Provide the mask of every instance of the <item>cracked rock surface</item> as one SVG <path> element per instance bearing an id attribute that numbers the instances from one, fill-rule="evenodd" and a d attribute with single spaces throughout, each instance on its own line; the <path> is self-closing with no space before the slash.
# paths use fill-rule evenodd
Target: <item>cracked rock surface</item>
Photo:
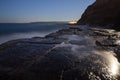
<path id="1" fill-rule="evenodd" d="M 82 29 L 79 27 L 71 27 L 68 29 L 63 29 L 45 36 L 46 37 L 36 37 L 28 39 L 22 39 L 10 41 L 5 43 L 0 46 L 0 80 L 120 80 L 120 76 L 119 72 L 120 64 L 119 65 L 120 57 L 120 32 L 117 32 L 113 30 L 108 29 L 104 29 L 90 28 Z"/>

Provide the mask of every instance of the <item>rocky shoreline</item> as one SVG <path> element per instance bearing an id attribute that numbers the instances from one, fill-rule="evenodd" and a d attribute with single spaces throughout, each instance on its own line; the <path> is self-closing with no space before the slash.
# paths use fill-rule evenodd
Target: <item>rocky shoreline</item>
<path id="1" fill-rule="evenodd" d="M 81 18 L 77 23 L 77 24 L 97 26 L 105 26 L 103 27 L 97 28 L 89 27 L 85 27 L 83 28 L 79 26 L 73 26 L 73 24 L 70 28 L 66 29 L 59 30 L 54 33 L 49 34 L 44 37 L 38 37 L 22 39 L 9 41 L 1 45 L 0 46 L 0 80 L 120 80 L 120 30 L 120 26 L 119 28 L 120 22 L 120 14 L 119 16 L 120 10 L 120 4 L 119 6 L 120 1 L 118 0 L 96 0 L 95 3 L 94 3 L 87 8 Z M 109 28 L 110 29 L 105 29 L 105 28 Z"/>
<path id="2" fill-rule="evenodd" d="M 63 29 L 45 36 L 46 37 L 36 37 L 28 39 L 22 39 L 10 41 L 1 45 L 0 48 L 0 80 L 80 80 L 116 80 L 120 80 L 119 72 L 115 73 L 117 75 L 112 75 L 112 68 L 110 64 L 115 63 L 114 65 L 117 66 L 117 70 L 119 71 L 120 51 L 120 32 L 115 32 L 117 31 L 109 29 L 89 28 L 85 28 L 75 27 L 71 27 L 67 29 Z"/>

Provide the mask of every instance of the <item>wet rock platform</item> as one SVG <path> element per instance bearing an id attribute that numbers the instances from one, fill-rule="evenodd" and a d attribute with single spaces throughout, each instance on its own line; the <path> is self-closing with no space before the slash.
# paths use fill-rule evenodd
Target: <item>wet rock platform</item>
<path id="1" fill-rule="evenodd" d="M 10 41 L 5 43 L 0 46 L 0 80 L 120 80 L 120 63 L 119 65 L 120 57 L 120 32 L 116 32 L 115 30 L 106 29 L 90 28 L 71 27 L 68 29 L 63 29 L 45 36 L 46 37 L 36 37 L 28 39 L 22 39 Z"/>

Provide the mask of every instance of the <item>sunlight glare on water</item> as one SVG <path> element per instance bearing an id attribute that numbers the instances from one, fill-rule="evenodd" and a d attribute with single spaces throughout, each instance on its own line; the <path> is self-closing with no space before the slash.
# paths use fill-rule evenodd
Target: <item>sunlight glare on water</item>
<path id="1" fill-rule="evenodd" d="M 113 75 L 116 75 L 118 72 L 118 64 L 117 60 L 113 59 L 111 62 L 111 71 Z"/>
<path id="2" fill-rule="evenodd" d="M 111 71 L 112 75 L 118 75 L 119 71 L 119 64 L 118 60 L 114 57 L 111 56 L 110 58 L 111 64 L 110 63 L 111 67 Z"/>
<path id="3" fill-rule="evenodd" d="M 102 52 L 106 54 L 103 55 L 108 59 L 108 64 L 109 62 L 108 66 L 110 67 L 109 70 L 110 74 L 114 76 L 118 75 L 119 73 L 119 65 L 120 65 L 116 57 L 115 57 L 113 52 L 109 51 L 108 52 L 106 51 Z"/>

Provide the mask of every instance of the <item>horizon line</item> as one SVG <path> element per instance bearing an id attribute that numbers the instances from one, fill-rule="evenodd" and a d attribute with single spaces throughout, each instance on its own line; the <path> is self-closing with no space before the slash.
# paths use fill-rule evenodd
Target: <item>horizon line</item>
<path id="1" fill-rule="evenodd" d="M 47 22 L 45 23 L 50 22 L 66 22 L 67 23 L 71 21 L 36 21 L 34 22 L 0 22 L 0 24 L 5 23 L 9 23 L 7 24 L 12 23 L 10 24 L 15 23 L 42 23 Z"/>

